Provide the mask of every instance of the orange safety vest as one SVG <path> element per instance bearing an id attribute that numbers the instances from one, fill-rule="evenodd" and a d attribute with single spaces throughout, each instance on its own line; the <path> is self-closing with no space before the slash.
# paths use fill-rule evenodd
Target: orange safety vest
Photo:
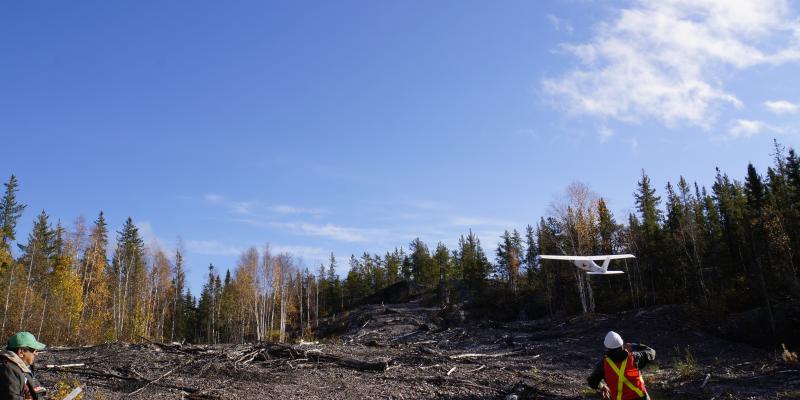
<path id="1" fill-rule="evenodd" d="M 639 399 L 646 396 L 647 392 L 642 378 L 636 366 L 633 358 L 633 354 L 629 353 L 628 358 L 623 361 L 618 367 L 609 357 L 605 357 L 604 364 L 604 378 L 609 387 L 613 399 L 618 400 L 630 400 Z"/>

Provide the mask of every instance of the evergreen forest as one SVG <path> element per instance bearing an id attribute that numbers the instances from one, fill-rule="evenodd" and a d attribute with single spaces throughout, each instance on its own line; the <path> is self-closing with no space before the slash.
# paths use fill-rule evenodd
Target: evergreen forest
<path id="1" fill-rule="evenodd" d="M 581 183 L 569 184 L 562 201 L 552 204 L 547 213 L 520 230 L 508 230 L 499 238 L 484 238 L 486 245 L 498 239 L 495 247 L 485 247 L 473 231 L 465 231 L 453 248 L 416 239 L 383 254 L 351 255 L 349 259 L 337 259 L 332 252 L 327 263 L 316 266 L 303 265 L 292 254 L 273 254 L 268 247 L 247 249 L 232 268 L 207 267 L 207 278 L 200 293 L 191 293 L 186 284 L 184 253 L 146 246 L 134 221 L 129 217 L 118 232 L 110 232 L 103 211 L 90 223 L 81 218 L 67 228 L 44 210 L 37 214 L 27 238 L 17 237 L 17 224 L 27 206 L 16 199 L 23 186 L 13 174 L 5 183 L 0 208 L 0 338 L 25 329 L 50 345 L 92 344 L 109 341 L 249 342 L 260 340 L 286 341 L 293 337 L 311 337 L 324 319 L 340 317 L 372 294 L 403 281 L 434 294 L 440 305 L 468 303 L 505 310 L 494 315 L 506 319 L 559 317 L 597 312 L 612 312 L 669 304 L 683 304 L 710 321 L 722 321 L 729 315 L 755 309 L 765 310 L 769 322 L 764 331 L 776 335 L 775 309 L 800 301 L 800 156 L 775 141 L 772 165 L 762 172 L 749 163 L 739 176 L 730 176 L 721 170 L 710 171 L 708 183 L 689 182 L 679 176 L 672 182 L 653 183 L 644 170 L 632 189 L 635 211 L 628 215 L 612 215 L 603 198 Z M 538 254 L 618 254 L 633 253 L 637 258 L 613 263 L 611 268 L 624 270 L 625 274 L 609 277 L 591 277 L 561 261 L 541 260 Z"/>

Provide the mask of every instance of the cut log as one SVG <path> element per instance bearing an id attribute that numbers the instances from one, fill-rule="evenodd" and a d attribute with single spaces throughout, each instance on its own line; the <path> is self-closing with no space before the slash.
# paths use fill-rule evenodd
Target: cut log
<path id="1" fill-rule="evenodd" d="M 461 354 L 457 355 L 452 355 L 448 358 L 455 359 L 467 358 L 490 357 L 501 357 L 516 354 L 522 352 L 522 350 L 515 350 L 515 351 L 503 353 L 492 354 L 470 353 Z"/>

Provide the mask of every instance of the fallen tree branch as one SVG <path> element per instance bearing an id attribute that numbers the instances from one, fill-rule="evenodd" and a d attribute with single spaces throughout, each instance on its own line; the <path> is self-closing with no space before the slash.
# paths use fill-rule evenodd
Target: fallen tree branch
<path id="1" fill-rule="evenodd" d="M 390 340 L 390 342 L 393 342 L 410 336 L 418 334 L 424 332 L 422 331 L 417 330 L 397 337 Z"/>
<path id="2" fill-rule="evenodd" d="M 180 365 L 179 365 L 165 373 L 155 379 L 148 382 L 143 386 L 136 390 L 128 394 L 130 396 L 140 392 L 150 385 L 162 379 L 167 376 L 168 376 L 177 370 L 190 364 L 191 363 L 185 363 Z"/>
<path id="3" fill-rule="evenodd" d="M 479 367 L 471 370 L 465 371 L 468 373 L 476 372 L 481 370 L 485 368 L 486 366 L 487 365 L 482 365 Z"/>
<path id="4" fill-rule="evenodd" d="M 65 372 L 73 374 L 83 375 L 87 376 L 107 379 L 109 378 L 132 381 L 141 381 L 141 379 L 132 377 L 124 376 L 113 372 L 107 371 L 101 371 L 93 369 L 85 368 L 86 367 L 75 369 L 71 369 L 61 368 L 57 366 L 51 368 L 46 368 L 47 371 L 54 372 Z"/>
<path id="5" fill-rule="evenodd" d="M 505 353 L 489 354 L 473 353 L 469 353 L 454 355 L 449 356 L 449 358 L 454 359 L 468 358 L 489 357 L 501 357 L 516 354 L 521 352 L 523 350 L 516 350 L 514 351 Z"/>
<path id="6" fill-rule="evenodd" d="M 322 353 L 322 351 L 317 349 L 309 350 L 304 353 L 307 358 L 312 359 L 318 362 L 325 361 L 332 362 L 338 365 L 363 371 L 385 371 L 388 366 L 388 361 L 364 361 L 346 357 L 327 354 Z"/>
<path id="7" fill-rule="evenodd" d="M 74 364 L 67 364 L 57 365 L 51 364 L 45 365 L 44 369 L 62 368 L 83 367 L 86 365 L 82 363 L 76 363 Z"/>

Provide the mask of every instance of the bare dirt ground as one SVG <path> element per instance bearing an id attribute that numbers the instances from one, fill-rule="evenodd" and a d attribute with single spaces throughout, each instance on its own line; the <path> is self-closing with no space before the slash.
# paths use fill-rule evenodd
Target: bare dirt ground
<path id="1" fill-rule="evenodd" d="M 671 306 L 617 314 L 584 316 L 554 323 L 545 320 L 508 323 L 463 323 L 461 311 L 426 307 L 413 303 L 361 306 L 332 328 L 341 334 L 319 343 L 282 345 L 265 343 L 241 345 L 111 344 L 81 348 L 53 348 L 38 357 L 38 376 L 46 385 L 76 377 L 84 386 L 87 399 L 149 398 L 182 399 L 513 399 L 572 399 L 595 398 L 586 386 L 586 379 L 603 353 L 602 340 L 607 330 L 616 330 L 628 341 L 645 343 L 657 350 L 656 364 L 644 370 L 645 381 L 653 399 L 769 399 L 800 398 L 800 365 L 783 361 L 780 351 L 760 349 L 720 339 L 688 326 L 683 308 Z M 85 364 L 77 367 L 46 367 L 46 365 Z"/>

